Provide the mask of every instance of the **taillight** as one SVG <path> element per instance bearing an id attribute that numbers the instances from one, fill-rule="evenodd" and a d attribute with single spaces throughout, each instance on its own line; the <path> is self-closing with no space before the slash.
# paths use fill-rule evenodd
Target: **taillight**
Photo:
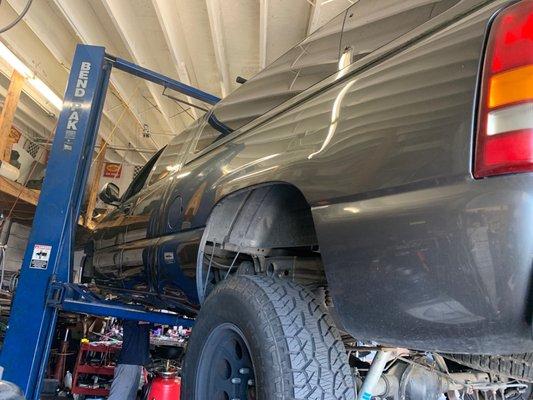
<path id="1" fill-rule="evenodd" d="M 524 0 L 505 9 L 494 19 L 488 40 L 484 65 L 475 159 L 474 176 L 478 178 L 502 174 L 533 171 L 533 0 Z"/>

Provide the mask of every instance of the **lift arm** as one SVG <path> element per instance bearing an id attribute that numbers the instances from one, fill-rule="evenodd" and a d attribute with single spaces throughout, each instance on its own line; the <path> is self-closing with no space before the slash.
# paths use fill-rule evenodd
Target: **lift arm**
<path id="1" fill-rule="evenodd" d="M 213 105 L 219 102 L 220 98 L 183 83 L 167 77 L 159 73 L 152 71 L 123 59 L 110 57 L 114 68 L 127 72 L 131 74 L 160 85 L 166 88 L 171 89 L 196 99 L 207 103 Z"/>
<path id="2" fill-rule="evenodd" d="M 193 320 L 184 318 L 172 313 L 167 313 L 147 311 L 144 307 L 121 303 L 121 302 L 103 299 L 90 291 L 82 285 L 62 283 L 52 283 L 50 286 L 50 293 L 48 298 L 47 305 L 51 307 L 55 307 L 63 311 L 88 314 L 96 316 L 111 316 L 122 319 L 142 321 L 156 323 L 164 325 L 190 327 L 193 325 Z"/>

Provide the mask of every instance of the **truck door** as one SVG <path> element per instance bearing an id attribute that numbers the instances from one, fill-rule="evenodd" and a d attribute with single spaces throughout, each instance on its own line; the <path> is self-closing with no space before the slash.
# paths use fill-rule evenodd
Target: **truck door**
<path id="1" fill-rule="evenodd" d="M 167 188 L 171 185 L 175 175 L 180 169 L 185 150 L 189 143 L 190 136 L 187 130 L 180 133 L 165 147 L 157 161 L 153 166 L 147 178 L 144 189 L 137 195 L 135 201 L 126 230 L 122 258 L 122 278 L 125 288 L 143 295 L 154 296 L 158 293 L 155 288 L 157 277 L 156 271 L 157 257 L 155 252 L 157 243 L 161 235 L 164 223 L 161 217 L 164 209 L 169 206 L 165 202 Z"/>
<path id="2" fill-rule="evenodd" d="M 95 278 L 97 285 L 121 289 L 123 288 L 120 276 L 121 261 L 122 251 L 121 246 L 124 242 L 125 222 L 126 218 L 131 207 L 131 203 L 128 202 L 109 212 L 105 217 L 103 221 L 98 224 L 95 234 L 93 263 L 95 270 Z"/>
<path id="3" fill-rule="evenodd" d="M 110 211 L 98 225 L 95 232 L 94 250 L 94 256 L 93 263 L 95 270 L 95 277 L 97 285 L 120 289 L 124 289 L 122 272 L 123 247 L 125 240 L 125 234 L 129 223 L 131 223 L 131 214 L 135 203 L 137 199 L 136 194 L 140 192 L 143 187 L 150 172 L 155 162 L 162 152 L 158 151 L 147 163 L 133 180 L 127 190 L 122 194 L 119 206 L 115 209 Z"/>

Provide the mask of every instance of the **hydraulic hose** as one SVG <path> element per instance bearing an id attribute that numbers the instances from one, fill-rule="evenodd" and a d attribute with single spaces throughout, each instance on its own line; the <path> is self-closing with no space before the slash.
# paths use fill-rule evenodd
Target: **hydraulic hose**
<path id="1" fill-rule="evenodd" d="M 34 0 L 28 0 L 27 4 L 26 5 L 18 17 L 10 23 L 4 27 L 0 28 L 0 34 L 5 32 L 11 29 L 12 28 L 21 21 L 28 11 L 33 1 Z"/>

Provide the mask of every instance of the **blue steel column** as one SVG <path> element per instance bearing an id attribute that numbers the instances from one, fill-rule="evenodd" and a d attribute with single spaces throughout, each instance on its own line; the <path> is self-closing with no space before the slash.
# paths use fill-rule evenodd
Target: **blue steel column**
<path id="1" fill-rule="evenodd" d="M 22 388 L 28 400 L 38 399 L 57 319 L 57 309 L 46 305 L 50 281 L 69 282 L 72 262 L 72 246 L 82 198 L 91 162 L 93 149 L 106 92 L 111 66 L 105 60 L 105 48 L 92 46 L 78 45 L 74 58 L 63 105 L 59 119 L 43 185 L 22 267 L 18 285 L 12 306 L 8 329 L 0 357 L 0 365 L 5 368 L 3 379 L 14 382 Z"/>

